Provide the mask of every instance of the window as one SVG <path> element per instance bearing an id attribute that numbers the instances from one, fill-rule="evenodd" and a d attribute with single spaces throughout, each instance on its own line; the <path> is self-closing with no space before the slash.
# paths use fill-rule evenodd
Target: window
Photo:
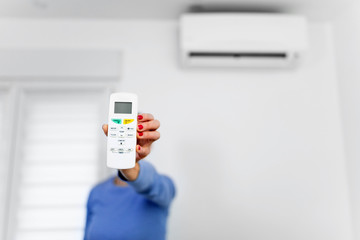
<path id="1" fill-rule="evenodd" d="M 117 51 L 92 49 L 87 50 L 59 49 L 48 50 L 40 49 L 15 50 L 1 50 L 0 59 L 1 64 L 0 75 L 0 158 L 0 171 L 5 171 L 0 176 L 0 213 L 0 239 L 23 240 L 62 239 L 60 240 L 82 239 L 85 222 L 85 205 L 90 187 L 110 173 L 106 166 L 106 140 L 101 129 L 101 124 L 107 121 L 109 95 L 119 79 L 120 72 L 121 53 Z"/>
<path id="2" fill-rule="evenodd" d="M 61 239 L 74 240 L 82 239 L 85 221 L 86 201 L 90 188 L 104 176 L 105 162 L 103 146 L 106 142 L 100 127 L 107 115 L 107 104 L 109 91 L 104 88 L 85 89 L 81 88 L 69 88 L 59 89 L 51 88 L 45 88 L 20 90 L 19 101 L 17 108 L 16 138 L 15 145 L 16 153 L 14 157 L 15 162 L 12 183 L 12 197 L 9 203 L 10 207 L 10 222 L 8 235 L 10 239 L 23 240 Z"/>

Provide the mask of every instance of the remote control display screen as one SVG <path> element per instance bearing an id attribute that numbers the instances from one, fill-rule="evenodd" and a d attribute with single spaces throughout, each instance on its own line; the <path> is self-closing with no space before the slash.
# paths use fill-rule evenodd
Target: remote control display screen
<path id="1" fill-rule="evenodd" d="M 131 114 L 132 112 L 132 103 L 130 102 L 115 102 L 115 107 L 114 112 L 118 114 Z"/>

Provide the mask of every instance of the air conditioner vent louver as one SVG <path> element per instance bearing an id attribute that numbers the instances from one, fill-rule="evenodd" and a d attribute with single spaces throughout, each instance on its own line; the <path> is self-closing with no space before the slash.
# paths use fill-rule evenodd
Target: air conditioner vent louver
<path id="1" fill-rule="evenodd" d="M 189 57 L 212 57 L 219 58 L 217 57 L 232 58 L 286 58 L 288 54 L 284 53 L 257 53 L 237 52 L 232 53 L 220 52 L 190 52 L 189 55 Z"/>

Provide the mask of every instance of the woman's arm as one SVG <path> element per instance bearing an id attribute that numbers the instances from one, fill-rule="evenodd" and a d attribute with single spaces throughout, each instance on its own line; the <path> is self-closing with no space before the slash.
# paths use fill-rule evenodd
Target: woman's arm
<path id="1" fill-rule="evenodd" d="M 173 199 L 175 195 L 175 187 L 173 181 L 168 177 L 164 175 L 159 174 L 155 169 L 149 162 L 145 161 L 140 161 L 139 163 L 140 169 L 138 177 L 135 181 L 128 181 L 128 184 L 134 188 L 137 192 L 143 195 L 148 199 L 157 204 L 163 207 L 168 207 Z"/>

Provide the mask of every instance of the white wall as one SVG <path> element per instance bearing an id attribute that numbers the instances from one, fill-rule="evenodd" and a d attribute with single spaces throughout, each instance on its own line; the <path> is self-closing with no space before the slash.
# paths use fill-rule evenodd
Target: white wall
<path id="1" fill-rule="evenodd" d="M 331 30 L 326 24 L 312 24 L 310 30 L 311 49 L 303 64 L 297 70 L 273 70 L 201 69 L 185 70 L 178 67 L 176 50 L 177 28 L 176 22 L 148 22 L 64 21 L 19 21 L 9 20 L 0 22 L 0 48 L 108 49 L 122 50 L 124 54 L 123 79 L 119 89 L 139 93 L 141 110 L 154 113 L 161 121 L 162 138 L 154 147 L 150 160 L 162 171 L 170 174 L 175 180 L 178 188 L 177 197 L 172 209 L 168 239 L 277 239 L 311 239 L 344 240 L 352 238 L 349 209 L 349 203 L 340 118 L 338 92 L 335 69 Z"/>
<path id="2" fill-rule="evenodd" d="M 336 17 L 334 24 L 334 31 L 336 51 L 336 58 L 338 69 L 339 88 L 341 97 L 341 106 L 343 118 L 343 125 L 345 140 L 345 145 L 347 164 L 349 175 L 349 183 L 351 192 L 352 214 L 356 239 L 360 240 L 360 146 L 360 96 L 360 21 L 360 3 L 357 1 L 353 1 L 353 4 L 348 5 L 346 10 Z"/>

